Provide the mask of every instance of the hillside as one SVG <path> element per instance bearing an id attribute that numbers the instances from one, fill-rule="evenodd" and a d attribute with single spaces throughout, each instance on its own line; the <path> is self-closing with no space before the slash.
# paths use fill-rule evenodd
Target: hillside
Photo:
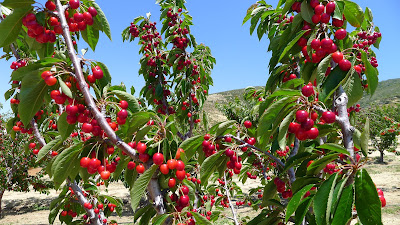
<path id="1" fill-rule="evenodd" d="M 366 107 L 372 104 L 385 104 L 400 103 L 400 78 L 396 79 L 392 79 L 384 81 L 379 82 L 378 87 L 375 93 L 372 97 L 366 94 L 364 96 L 360 101 L 361 107 Z M 209 96 L 204 106 L 204 110 L 207 112 L 210 124 L 214 124 L 218 122 L 222 121 L 227 118 L 215 107 L 216 102 L 222 104 L 233 100 L 237 97 L 242 98 L 245 88 L 241 89 L 238 89 L 212 94 Z"/>

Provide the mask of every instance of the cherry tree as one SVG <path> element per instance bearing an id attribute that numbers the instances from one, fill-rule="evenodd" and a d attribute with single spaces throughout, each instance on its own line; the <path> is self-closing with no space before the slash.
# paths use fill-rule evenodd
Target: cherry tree
<path id="1" fill-rule="evenodd" d="M 110 72 L 104 63 L 84 58 L 84 52 L 79 55 L 78 40 L 84 40 L 94 52 L 101 31 L 111 38 L 110 28 L 105 14 L 95 1 L 72 1 L 48 0 L 44 7 L 33 0 L 5 0 L 1 7 L 2 15 L 0 45 L 8 58 L 16 58 L 12 64 L 11 85 L 5 96 L 11 101 L 14 117 L 10 120 L 13 132 L 30 133 L 35 137 L 38 151 L 34 152 L 37 162 L 47 164 L 44 170 L 52 179 L 56 189 L 63 190 L 50 206 L 49 222 L 53 223 L 57 217 L 63 223 L 116 224 L 107 219 L 114 211 L 121 216 L 122 201 L 100 191 L 98 187 L 122 179 L 129 189 L 134 217 L 142 224 L 210 224 L 222 217 L 230 219 L 236 224 L 283 224 L 289 221 L 299 224 L 346 224 L 355 218 L 364 224 L 381 224 L 381 207 L 386 203 L 382 191 L 378 191 L 363 165 L 367 159 L 368 129 L 357 130 L 348 111 L 362 96 L 365 90 L 372 95 L 377 87 L 378 78 L 377 63 L 372 46 L 378 47 L 382 37 L 372 20 L 372 12 L 367 8 L 364 12 L 356 3 L 349 1 L 280 1 L 275 9 L 264 1 L 258 1 L 247 10 L 244 22 L 250 21 L 250 34 L 257 30 L 257 37 L 269 37 L 272 56 L 269 63 L 270 75 L 264 90 L 257 92 L 258 98 L 253 111 L 258 111 L 258 121 L 224 121 L 209 128 L 203 118 L 205 133 L 199 135 L 202 109 L 212 83 L 211 72 L 216 61 L 206 45 L 197 43 L 191 31 L 192 19 L 183 0 L 159 0 L 161 25 L 151 21 L 151 15 L 136 17 L 122 33 L 122 40 L 139 43 L 140 65 L 139 73 L 146 80 L 136 99 L 134 89 L 127 90 L 125 85 L 112 85 Z M 233 178 L 237 177 L 243 184 L 259 177 L 260 186 L 244 193 Z M 245 204 L 260 212 L 255 218 L 247 218 L 237 214 L 237 209 Z M 228 217 L 225 208 L 229 208 L 232 215 Z M 346 26 L 356 27 L 347 33 Z M 360 149 L 363 159 L 355 149 Z"/>

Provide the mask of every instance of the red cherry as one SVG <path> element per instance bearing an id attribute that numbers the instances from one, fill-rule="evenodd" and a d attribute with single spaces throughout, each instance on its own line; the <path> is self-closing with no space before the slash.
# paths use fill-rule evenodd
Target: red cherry
<path id="1" fill-rule="evenodd" d="M 100 174 L 101 178 L 104 180 L 108 180 L 110 176 L 110 172 L 106 170 L 104 172 L 103 170 Z"/>
<path id="2" fill-rule="evenodd" d="M 115 150 L 114 146 L 108 146 L 106 150 L 107 150 L 107 154 L 111 155 L 112 154 L 113 154 Z"/>
<path id="3" fill-rule="evenodd" d="M 189 191 L 189 188 L 187 186 L 183 185 L 181 188 L 181 190 L 184 195 L 188 195 Z"/>
<path id="4" fill-rule="evenodd" d="M 89 160 L 88 169 L 90 168 L 91 169 L 97 170 L 97 168 L 101 165 L 101 161 L 95 158 L 93 158 Z"/>
<path id="5" fill-rule="evenodd" d="M 140 174 L 141 174 L 145 171 L 145 167 L 141 164 L 140 164 L 136 167 L 136 171 Z"/>
<path id="6" fill-rule="evenodd" d="M 206 140 L 206 141 L 210 139 L 211 137 L 211 135 L 209 134 L 205 134 L 204 136 L 204 140 Z"/>
<path id="7" fill-rule="evenodd" d="M 344 21 L 343 20 L 339 20 L 334 18 L 333 17 L 332 24 L 337 27 L 342 27 L 344 25 Z"/>
<path id="8" fill-rule="evenodd" d="M 325 51 L 330 50 L 331 47 L 333 43 L 332 39 L 328 38 L 324 38 L 323 40 L 322 38 L 321 44 L 321 48 L 325 50 Z"/>
<path id="9" fill-rule="evenodd" d="M 51 26 L 57 26 L 59 23 L 58 19 L 55 17 L 50 17 L 49 22 Z"/>
<path id="10" fill-rule="evenodd" d="M 311 0 L 310 3 L 311 7 L 314 8 L 319 5 L 320 5 L 320 4 L 319 0 Z"/>
<path id="11" fill-rule="evenodd" d="M 291 133 L 296 133 L 299 128 L 300 128 L 300 124 L 299 124 L 295 122 L 291 122 L 289 125 L 288 132 Z"/>
<path id="12" fill-rule="evenodd" d="M 322 113 L 322 119 L 327 123 L 334 123 L 336 121 L 336 117 L 335 113 L 334 113 L 330 111 L 326 111 Z"/>
<path id="13" fill-rule="evenodd" d="M 183 161 L 179 160 L 177 160 L 176 163 L 176 169 L 179 171 L 183 171 L 185 169 L 185 165 Z"/>
<path id="14" fill-rule="evenodd" d="M 301 141 L 306 140 L 308 138 L 307 131 L 305 131 L 305 130 L 301 128 L 297 130 L 296 134 L 295 134 L 297 138 Z"/>
<path id="15" fill-rule="evenodd" d="M 164 157 L 162 153 L 155 153 L 153 156 L 153 160 L 154 164 L 159 165 L 161 165 L 163 163 L 164 159 Z"/>
<path id="16" fill-rule="evenodd" d="M 86 133 L 89 133 L 93 131 L 93 126 L 89 123 L 83 123 L 82 127 L 82 131 Z"/>
<path id="17" fill-rule="evenodd" d="M 69 115 L 73 115 L 77 114 L 79 109 L 78 108 L 76 105 L 67 105 L 66 108 L 66 113 Z"/>
<path id="18" fill-rule="evenodd" d="M 247 119 L 244 123 L 244 125 L 247 129 L 251 127 L 252 125 L 253 124 L 249 121 Z"/>
<path id="19" fill-rule="evenodd" d="M 319 23 L 321 19 L 321 15 L 315 14 L 314 14 L 311 19 L 314 24 L 315 24 Z"/>
<path id="20" fill-rule="evenodd" d="M 81 23 L 84 19 L 84 15 L 82 13 L 76 12 L 78 13 L 75 13 L 73 17 L 74 17 L 74 21 L 79 23 L 80 21 Z"/>
<path id="21" fill-rule="evenodd" d="M 313 39 L 311 42 L 311 48 L 313 48 L 315 50 L 319 49 L 321 45 L 321 43 L 319 39 Z"/>
<path id="22" fill-rule="evenodd" d="M 378 188 L 377 187 L 377 191 L 378 195 L 383 196 L 384 196 L 384 194 L 382 190 Z"/>
<path id="23" fill-rule="evenodd" d="M 145 153 L 141 153 L 143 154 L 139 154 L 139 160 L 145 163 L 149 160 L 150 157 L 149 154 Z"/>
<path id="24" fill-rule="evenodd" d="M 33 154 L 37 155 L 39 152 L 39 150 L 38 149 L 34 149 L 33 151 L 32 149 Z"/>
<path id="25" fill-rule="evenodd" d="M 332 14 L 334 12 L 336 4 L 335 6 L 335 2 L 331 1 L 332 2 L 327 3 L 326 8 L 326 13 L 328 14 Z"/>
<path id="26" fill-rule="evenodd" d="M 320 22 L 323 23 L 329 23 L 330 19 L 330 15 L 326 13 L 323 13 L 321 16 Z"/>
<path id="27" fill-rule="evenodd" d="M 384 207 L 386 206 L 386 201 L 384 197 L 385 196 L 379 196 L 381 202 L 381 206 Z"/>
<path id="28" fill-rule="evenodd" d="M 345 59 L 344 59 L 339 62 L 339 66 L 341 70 L 346 71 L 350 70 L 351 66 L 351 62 Z"/>
<path id="29" fill-rule="evenodd" d="M 103 78 L 103 72 L 99 66 L 96 66 L 92 68 L 93 75 L 96 79 L 100 79 Z"/>
<path id="30" fill-rule="evenodd" d="M 314 8 L 314 10 L 315 14 L 320 15 L 323 13 L 325 8 L 324 5 L 320 4 L 318 5 Z"/>
<path id="31" fill-rule="evenodd" d="M 336 52 L 332 53 L 332 58 L 334 62 L 338 63 L 343 60 L 343 53 L 339 52 Z"/>
<path id="32" fill-rule="evenodd" d="M 180 180 L 183 180 L 185 177 L 186 176 L 186 172 L 183 170 L 179 170 L 177 171 L 176 172 L 176 178 Z"/>
<path id="33" fill-rule="evenodd" d="M 309 115 L 307 111 L 303 110 L 298 110 L 296 113 L 296 120 L 301 123 L 305 121 L 307 120 L 305 119 L 307 119 Z"/>
<path id="34" fill-rule="evenodd" d="M 30 149 L 34 149 L 36 147 L 36 143 L 29 143 L 29 147 Z"/>
<path id="35" fill-rule="evenodd" d="M 302 47 L 307 45 L 307 39 L 303 37 L 301 37 L 298 42 L 297 44 Z M 304 29 L 302 30 L 306 30 L 308 29 Z M 307 33 L 306 31 L 305 35 Z"/>
<path id="36" fill-rule="evenodd" d="M 181 159 L 180 158 L 181 153 L 184 153 L 184 150 L 182 148 L 178 148 L 176 154 L 175 158 L 177 159 Z"/>
<path id="37" fill-rule="evenodd" d="M 129 161 L 127 167 L 127 169 L 132 170 L 133 170 L 136 166 L 135 162 L 131 161 Z"/>
<path id="38" fill-rule="evenodd" d="M 290 189 L 287 191 L 282 192 L 282 198 L 286 199 L 292 197 L 292 195 L 293 195 L 291 190 Z"/>
<path id="39" fill-rule="evenodd" d="M 121 109 L 117 114 L 118 117 L 124 119 L 126 119 L 128 117 L 128 113 L 126 109 Z"/>
<path id="40" fill-rule="evenodd" d="M 137 144 L 136 148 L 138 152 L 142 154 L 145 153 L 147 147 L 145 143 L 140 142 L 138 143 Z"/>
<path id="41" fill-rule="evenodd" d="M 69 4 L 72 9 L 76 9 L 79 8 L 79 4 L 80 4 L 79 0 L 70 0 L 69 3 Z"/>
<path id="42" fill-rule="evenodd" d="M 165 175 L 169 173 L 169 169 L 167 164 L 163 164 L 159 166 L 161 167 L 159 168 L 161 173 Z M 154 159 L 154 156 L 153 157 Z"/>
<path id="43" fill-rule="evenodd" d="M 346 36 L 347 35 L 347 31 L 344 29 L 338 29 L 335 33 L 335 38 L 339 40 L 343 40 Z"/>
<path id="44" fill-rule="evenodd" d="M 168 180 L 168 184 L 169 188 L 171 188 L 175 187 L 176 183 L 176 182 L 175 178 L 171 178 Z"/>
<path id="45" fill-rule="evenodd" d="M 97 14 L 97 10 L 93 7 L 89 7 L 88 10 L 88 11 L 94 18 Z"/>
<path id="46" fill-rule="evenodd" d="M 49 76 L 45 78 L 45 82 L 48 86 L 52 86 L 56 84 L 57 83 L 57 79 L 53 76 Z"/>
<path id="47" fill-rule="evenodd" d="M 306 130 L 307 136 L 309 139 L 313 139 L 317 138 L 319 134 L 319 130 L 317 128 L 313 127 L 309 130 L 307 132 Z"/>
<path id="48" fill-rule="evenodd" d="M 189 112 L 188 111 L 187 115 L 189 118 L 193 115 Z"/>
<path id="49" fill-rule="evenodd" d="M 302 90 L 302 94 L 306 97 L 311 97 L 309 96 L 314 95 L 314 89 L 312 85 L 307 85 L 303 86 Z"/>
<path id="50" fill-rule="evenodd" d="M 172 170 L 176 168 L 177 164 L 176 160 L 175 159 L 171 159 L 167 161 L 168 168 Z"/>
<path id="51" fill-rule="evenodd" d="M 53 11 L 56 9 L 56 6 L 54 2 L 49 0 L 49 1 L 46 2 L 45 6 L 48 10 Z"/>
<path id="52" fill-rule="evenodd" d="M 301 124 L 301 128 L 305 130 L 310 130 L 314 125 L 314 121 L 312 119 L 308 118 L 307 117 L 306 121 L 302 122 Z"/>
<path id="53" fill-rule="evenodd" d="M 128 107 L 128 102 L 124 100 L 122 100 L 119 102 L 119 106 L 123 109 L 127 109 Z"/>
<path id="54" fill-rule="evenodd" d="M 75 124 L 77 121 L 77 116 L 75 115 L 67 115 L 66 120 L 68 124 Z"/>

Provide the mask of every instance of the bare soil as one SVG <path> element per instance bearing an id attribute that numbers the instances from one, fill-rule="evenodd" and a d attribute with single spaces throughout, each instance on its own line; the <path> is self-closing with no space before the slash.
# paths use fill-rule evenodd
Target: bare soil
<path id="1" fill-rule="evenodd" d="M 40 194 L 36 192 L 21 193 L 13 192 L 5 192 L 3 199 L 3 212 L 5 217 L 0 220 L 0 224 L 20 225 L 25 224 L 48 224 L 48 216 L 49 212 L 48 208 L 51 201 L 58 196 L 59 192 L 51 191 L 49 195 Z M 383 189 L 387 203 L 386 207 L 382 209 L 383 217 L 383 223 L 386 225 L 400 225 L 400 156 L 389 154 L 385 156 L 385 164 L 376 163 L 376 160 L 379 155 L 375 153 L 371 155 L 371 160 L 367 163 L 366 167 L 371 175 L 377 187 Z M 130 206 L 130 202 L 129 193 L 122 183 L 117 183 L 109 186 L 107 190 L 108 194 L 121 198 L 125 204 L 123 216 L 120 218 L 115 215 L 111 218 L 117 220 L 119 224 L 133 224 L 133 215 Z M 242 207 L 238 209 L 238 217 L 254 217 L 258 213 L 253 211 L 250 207 Z M 242 187 L 244 192 L 256 187 L 261 183 L 257 180 L 251 182 L 247 182 L 245 186 Z M 232 224 L 230 220 L 226 219 L 222 219 L 216 224 Z M 224 216 L 232 216 L 230 210 L 225 210 L 223 213 Z M 60 224 L 57 218 L 55 224 Z M 104 187 L 102 191 L 106 191 Z"/>

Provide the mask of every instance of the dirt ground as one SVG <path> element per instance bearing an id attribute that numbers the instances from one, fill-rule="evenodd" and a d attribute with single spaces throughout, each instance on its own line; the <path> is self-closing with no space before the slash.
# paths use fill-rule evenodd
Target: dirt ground
<path id="1" fill-rule="evenodd" d="M 49 205 L 52 199 L 56 198 L 59 194 L 55 191 L 51 191 L 50 195 L 45 195 L 34 192 L 25 193 L 9 192 L 5 192 L 3 199 L 3 212 L 5 216 L 3 219 L 0 219 L 0 224 L 14 225 L 31 224 L 48 224 Z M 373 154 L 366 167 L 371 175 L 377 187 L 383 189 L 387 203 L 387 206 L 382 210 L 383 214 L 383 223 L 386 225 L 400 225 L 400 156 L 395 156 L 392 154 L 385 155 L 386 164 L 380 164 L 376 163 L 375 158 L 379 155 Z M 120 218 L 116 216 L 110 218 L 118 221 L 118 224 L 132 224 L 133 218 L 130 206 L 129 193 L 127 189 L 120 183 L 109 185 L 108 194 L 121 198 L 125 204 L 123 216 Z M 244 207 L 239 209 L 239 216 L 255 216 L 257 212 L 253 212 L 249 207 Z M 244 192 L 256 186 L 260 183 L 256 181 L 243 187 Z M 232 224 L 229 220 L 223 219 L 217 224 Z M 230 211 L 226 210 L 223 214 L 230 216 Z M 61 224 L 58 220 L 54 224 Z"/>

